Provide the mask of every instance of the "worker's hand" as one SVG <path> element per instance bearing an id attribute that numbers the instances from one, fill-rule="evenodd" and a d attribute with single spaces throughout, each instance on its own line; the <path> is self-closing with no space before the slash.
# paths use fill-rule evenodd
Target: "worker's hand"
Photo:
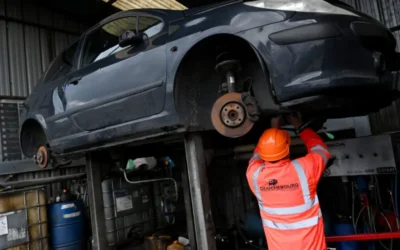
<path id="1" fill-rule="evenodd" d="M 281 116 L 275 116 L 277 117 L 272 117 L 271 120 L 271 128 L 279 128 L 281 127 L 282 121 Z"/>
<path id="2" fill-rule="evenodd" d="M 288 121 L 293 125 L 295 129 L 299 129 L 302 125 L 303 123 L 299 114 L 290 114 L 288 117 Z"/>

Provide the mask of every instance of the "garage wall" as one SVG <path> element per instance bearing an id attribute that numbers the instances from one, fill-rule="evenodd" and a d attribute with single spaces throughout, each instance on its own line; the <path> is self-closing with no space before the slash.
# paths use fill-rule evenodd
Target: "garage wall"
<path id="1" fill-rule="evenodd" d="M 342 1 L 371 16 L 379 20 L 383 23 L 390 28 L 395 27 L 400 25 L 400 0 L 342 0 Z M 369 115 L 372 134 L 376 134 L 383 133 L 393 131 L 400 131 L 400 101 L 392 102 L 392 105 L 376 113 Z M 397 42 L 397 51 L 400 51 L 400 30 L 394 32 Z M 397 74 L 395 82 L 400 85 L 400 73 Z"/>
<path id="2" fill-rule="evenodd" d="M 78 23 L 61 14 L 54 13 L 42 6 L 35 6 L 28 1 L 14 0 L 0 0 L 0 95 L 5 96 L 11 96 L 26 97 L 32 90 L 35 85 L 37 80 L 48 66 L 52 59 L 71 43 L 76 40 L 84 29 L 86 29 L 84 25 Z"/>

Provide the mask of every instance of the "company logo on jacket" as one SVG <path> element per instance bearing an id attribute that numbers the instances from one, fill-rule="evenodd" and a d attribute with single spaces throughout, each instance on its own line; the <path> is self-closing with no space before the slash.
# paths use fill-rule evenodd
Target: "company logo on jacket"
<path id="1" fill-rule="evenodd" d="M 299 183 L 295 183 L 278 185 L 278 180 L 274 179 L 270 179 L 268 182 L 268 186 L 261 186 L 260 189 L 262 191 L 289 191 L 298 189 L 300 187 Z"/>

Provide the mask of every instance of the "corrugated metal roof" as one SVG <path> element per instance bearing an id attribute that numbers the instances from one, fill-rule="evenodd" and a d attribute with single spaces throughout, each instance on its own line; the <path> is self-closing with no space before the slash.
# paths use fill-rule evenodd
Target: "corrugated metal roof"
<path id="1" fill-rule="evenodd" d="M 112 5 L 117 8 L 123 10 L 139 9 L 144 8 L 156 8 L 161 9 L 180 10 L 184 10 L 188 8 L 175 0 L 118 0 L 114 2 L 113 1 Z M 109 2 L 111 0 L 102 0 L 105 2 Z"/>

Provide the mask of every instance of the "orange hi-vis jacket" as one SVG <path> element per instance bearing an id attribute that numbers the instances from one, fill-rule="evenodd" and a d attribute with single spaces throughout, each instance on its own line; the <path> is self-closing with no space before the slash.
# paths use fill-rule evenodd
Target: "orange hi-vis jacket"
<path id="1" fill-rule="evenodd" d="M 247 171 L 247 178 L 252 191 L 258 199 L 260 211 L 269 250 L 326 250 L 326 246 L 322 216 L 316 191 L 318 183 L 323 173 L 330 155 L 325 144 L 320 137 L 312 129 L 305 129 L 300 133 L 300 137 L 304 142 L 309 153 L 304 157 L 294 160 L 284 159 L 274 163 L 265 162 L 258 155 L 258 146 L 255 150 Z"/>

